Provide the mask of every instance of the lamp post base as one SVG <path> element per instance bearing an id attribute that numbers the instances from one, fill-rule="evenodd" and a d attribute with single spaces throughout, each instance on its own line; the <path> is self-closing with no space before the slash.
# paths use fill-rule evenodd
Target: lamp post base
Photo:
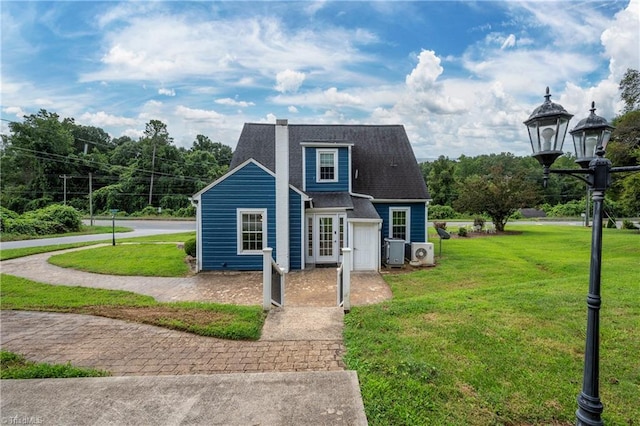
<path id="1" fill-rule="evenodd" d="M 603 411 L 603 405 L 598 397 L 591 397 L 582 392 L 581 392 L 577 399 L 579 408 L 576 412 L 576 426 L 602 426 L 604 423 L 601 418 L 601 414 Z"/>

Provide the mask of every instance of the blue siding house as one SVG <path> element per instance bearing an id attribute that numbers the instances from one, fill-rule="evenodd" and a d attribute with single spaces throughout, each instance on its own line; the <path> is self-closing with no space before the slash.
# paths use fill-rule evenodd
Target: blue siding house
<path id="1" fill-rule="evenodd" d="M 311 265 L 339 263 L 341 259 L 341 247 L 351 247 L 354 253 L 353 270 L 376 270 L 380 268 L 384 242 L 387 238 L 404 240 L 407 245 L 426 243 L 429 194 L 403 126 L 347 125 L 289 125 L 287 120 L 277 120 L 276 124 L 245 124 L 234 153 L 229 172 L 193 196 L 197 208 L 198 270 L 260 270 L 262 266 L 262 248 L 272 247 L 277 263 L 287 270 L 299 270 Z"/>

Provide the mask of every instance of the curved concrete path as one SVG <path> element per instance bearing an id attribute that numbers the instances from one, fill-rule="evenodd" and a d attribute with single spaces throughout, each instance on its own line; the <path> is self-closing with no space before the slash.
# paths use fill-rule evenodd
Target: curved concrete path
<path id="1" fill-rule="evenodd" d="M 212 424 L 238 425 L 255 424 L 284 425 L 312 424 L 325 425 L 367 425 L 356 372 L 344 370 L 343 313 L 341 308 L 316 306 L 333 306 L 335 300 L 329 284 L 322 286 L 313 285 L 313 275 L 303 273 L 288 283 L 289 287 L 285 295 L 289 307 L 270 311 L 260 341 L 254 342 L 221 340 L 141 324 L 84 315 L 17 311 L 0 311 L 2 348 L 39 362 L 64 363 L 106 370 L 116 377 L 83 379 L 1 380 L 3 421 L 28 421 L 39 424 L 65 424 L 82 425 L 105 424 Z M 152 296 L 160 301 L 195 300 L 242 304 L 261 304 L 261 273 L 200 274 L 185 278 L 123 277 L 94 274 L 60 268 L 47 263 L 50 253 L 0 262 L 1 272 L 52 284 L 127 290 Z M 390 297 L 391 292 L 378 274 L 363 274 L 360 283 L 360 304 L 374 303 Z M 335 269 L 316 272 L 331 277 Z M 317 290 L 323 295 L 321 299 L 312 293 Z"/>

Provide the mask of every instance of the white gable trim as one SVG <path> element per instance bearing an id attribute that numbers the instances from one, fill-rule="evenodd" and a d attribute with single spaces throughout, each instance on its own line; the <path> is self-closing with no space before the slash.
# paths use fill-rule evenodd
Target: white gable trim
<path id="1" fill-rule="evenodd" d="M 225 180 L 243 168 L 250 163 L 254 164 L 260 168 L 271 176 L 275 178 L 275 174 L 270 170 L 259 162 L 252 158 L 250 158 L 244 162 L 228 172 L 192 196 L 193 200 L 200 200 L 202 194 L 206 192 L 212 188 Z M 289 183 L 289 188 L 295 191 L 300 194 L 303 200 L 307 200 L 311 199 L 304 193 L 297 188 L 290 184 Z"/>

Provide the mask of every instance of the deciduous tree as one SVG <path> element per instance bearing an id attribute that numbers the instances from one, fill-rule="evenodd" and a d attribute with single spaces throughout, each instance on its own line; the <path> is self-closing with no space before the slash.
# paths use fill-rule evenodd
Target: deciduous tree
<path id="1" fill-rule="evenodd" d="M 454 203 L 454 207 L 459 211 L 463 211 L 474 214 L 487 214 L 491 219 L 497 231 L 504 231 L 505 226 L 512 214 L 520 208 L 528 207 L 536 205 L 540 198 L 536 183 L 526 180 L 523 173 L 511 174 L 506 174 L 501 166 L 495 166 L 485 175 L 473 175 L 464 180 L 459 189 L 459 197 Z"/>

